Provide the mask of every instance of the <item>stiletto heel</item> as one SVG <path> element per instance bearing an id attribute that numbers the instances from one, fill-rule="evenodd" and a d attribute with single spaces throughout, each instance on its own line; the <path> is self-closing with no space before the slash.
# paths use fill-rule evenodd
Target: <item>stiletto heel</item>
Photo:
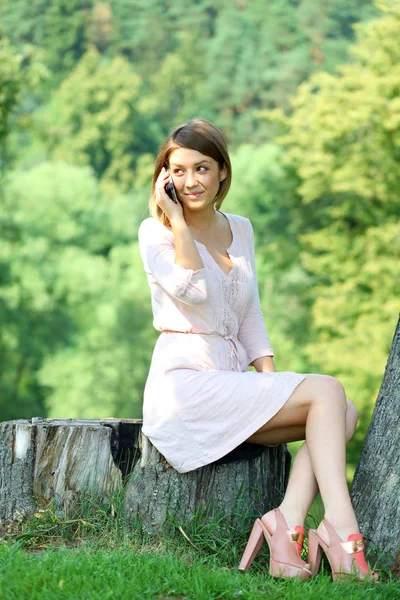
<path id="1" fill-rule="evenodd" d="M 240 563 L 238 568 L 240 571 L 244 571 L 248 569 L 251 565 L 254 559 L 258 553 L 264 541 L 264 535 L 260 520 L 256 519 L 254 523 L 253 528 L 248 541 Z"/>
<path id="2" fill-rule="evenodd" d="M 319 570 L 322 557 L 322 549 L 318 543 L 318 539 L 314 533 L 314 530 L 310 530 L 308 537 L 308 562 L 310 563 L 311 567 L 312 576 L 315 576 Z"/>
<path id="3" fill-rule="evenodd" d="M 361 533 L 349 535 L 347 541 L 342 540 L 328 521 L 324 518 L 322 522 L 327 530 L 330 541 L 327 545 L 318 534 L 316 530 L 309 530 L 309 553 L 308 557 L 311 564 L 313 576 L 317 573 L 320 565 L 322 550 L 325 552 L 331 568 L 333 581 L 337 581 L 350 575 L 357 576 L 359 580 L 363 580 L 368 577 L 374 580 L 379 578 L 378 574 L 370 569 L 365 559 L 364 551 L 363 538 Z"/>
<path id="4" fill-rule="evenodd" d="M 269 546 L 270 556 L 269 573 L 274 577 L 279 577 L 288 578 L 297 577 L 302 580 L 309 578 L 312 574 L 308 564 L 300 558 L 300 554 L 305 532 L 304 526 L 296 526 L 295 531 L 290 531 L 282 514 L 278 508 L 275 509 L 276 525 L 276 530 L 272 535 L 265 524 L 261 519 L 256 519 L 242 558 L 239 566 L 239 570 L 243 571 L 250 567 L 251 564 L 261 547 L 265 538 Z"/>

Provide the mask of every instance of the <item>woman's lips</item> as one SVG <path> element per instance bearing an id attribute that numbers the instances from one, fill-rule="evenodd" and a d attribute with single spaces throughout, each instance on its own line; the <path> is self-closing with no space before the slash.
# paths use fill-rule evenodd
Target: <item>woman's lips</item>
<path id="1" fill-rule="evenodd" d="M 204 192 L 200 192 L 196 193 L 188 193 L 185 195 L 190 196 L 196 197 L 202 194 Z"/>

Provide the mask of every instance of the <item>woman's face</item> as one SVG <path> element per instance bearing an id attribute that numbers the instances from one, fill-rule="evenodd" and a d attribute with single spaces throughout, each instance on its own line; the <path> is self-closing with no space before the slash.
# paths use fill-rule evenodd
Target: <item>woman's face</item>
<path id="1" fill-rule="evenodd" d="M 196 150 L 185 148 L 179 148 L 172 151 L 169 158 L 169 163 L 173 182 L 177 192 L 178 197 L 182 204 L 190 210 L 201 210 L 212 203 L 219 189 L 220 183 L 225 178 L 227 173 L 226 168 L 220 169 L 219 164 L 212 158 L 203 154 Z"/>

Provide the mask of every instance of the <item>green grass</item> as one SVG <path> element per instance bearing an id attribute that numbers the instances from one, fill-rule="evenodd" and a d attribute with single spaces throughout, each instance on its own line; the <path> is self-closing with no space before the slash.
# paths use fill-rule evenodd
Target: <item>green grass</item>
<path id="1" fill-rule="evenodd" d="M 206 600 L 217 599 L 322 599 L 382 598 L 387 599 L 400 598 L 400 582 L 394 580 L 389 570 L 381 564 L 381 581 L 375 584 L 365 583 L 349 583 L 345 585 L 332 582 L 328 564 L 324 561 L 319 575 L 308 582 L 272 579 L 268 573 L 268 556 L 266 543 L 248 572 L 240 573 L 237 567 L 246 542 L 246 534 L 236 535 L 231 531 L 222 517 L 215 517 L 208 522 L 199 514 L 179 529 L 179 524 L 170 519 L 162 535 L 146 534 L 138 522 L 133 531 L 127 531 L 121 513 L 122 493 L 116 495 L 105 505 L 90 496 L 83 501 L 73 517 L 67 520 L 51 503 L 35 514 L 28 522 L 3 529 L 0 547 L 0 598 L 8 600 L 97 599 L 129 600 L 144 599 Z M 315 515 L 310 511 L 308 525 L 316 526 Z M 317 502 L 313 511 L 321 510 Z"/>
<path id="2" fill-rule="evenodd" d="M 28 598 L 32 600 L 63 599 L 130 599 L 165 598 L 206 600 L 223 598 L 260 599 L 279 599 L 286 598 L 296 600 L 300 598 L 319 599 L 324 598 L 343 599 L 371 597 L 384 599 L 399 598 L 399 587 L 393 582 L 371 586 L 358 584 L 346 585 L 332 583 L 328 574 L 320 575 L 311 582 L 277 581 L 259 572 L 241 574 L 231 567 L 221 565 L 211 557 L 195 555 L 191 552 L 183 553 L 175 550 L 140 547 L 126 543 L 117 548 L 94 547 L 90 543 L 75 549 L 61 547 L 57 550 L 48 550 L 39 555 L 28 554 L 18 547 L 3 547 L 1 551 L 1 598 L 14 599 Z"/>

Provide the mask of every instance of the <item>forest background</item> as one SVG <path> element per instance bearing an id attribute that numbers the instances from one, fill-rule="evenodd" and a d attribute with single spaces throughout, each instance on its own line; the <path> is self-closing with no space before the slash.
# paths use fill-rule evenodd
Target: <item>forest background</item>
<path id="1" fill-rule="evenodd" d="M 155 157 L 166 136 L 178 124 L 197 115 L 213 121 L 227 136 L 233 167 L 233 185 L 220 210 L 250 217 L 255 231 L 260 296 L 278 371 L 331 374 L 340 380 L 361 414 L 358 429 L 348 448 L 350 476 L 358 458 L 379 389 L 398 317 L 400 238 L 400 5 L 398 1 L 336 0 L 251 0 L 114 0 L 107 2 L 86 0 L 3 0 L 0 9 L 0 114 L 1 172 L 0 205 L 0 421 L 37 416 L 56 418 L 140 418 L 144 386 L 158 333 L 152 326 L 150 294 L 138 248 L 137 233 L 140 222 L 146 217 Z"/>

